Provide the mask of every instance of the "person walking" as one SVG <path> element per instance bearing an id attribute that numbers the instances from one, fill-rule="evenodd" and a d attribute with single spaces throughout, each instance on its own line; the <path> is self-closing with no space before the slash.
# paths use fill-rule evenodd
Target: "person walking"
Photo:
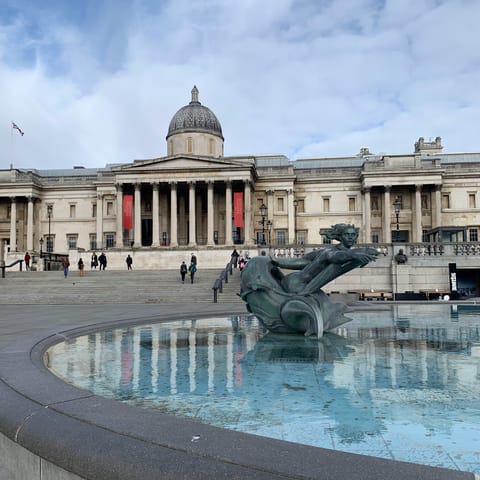
<path id="1" fill-rule="evenodd" d="M 186 274 L 187 274 L 188 269 L 186 264 L 183 260 L 180 266 L 180 272 L 182 284 L 184 283 Z"/>
<path id="2" fill-rule="evenodd" d="M 64 257 L 62 261 L 62 264 L 64 275 L 65 280 L 68 276 L 69 268 L 70 264 L 68 258 L 66 257 Z"/>
<path id="3" fill-rule="evenodd" d="M 84 263 L 82 258 L 80 258 L 78 262 L 79 276 L 82 277 L 84 276 Z"/>
<path id="4" fill-rule="evenodd" d="M 98 265 L 98 258 L 95 252 L 93 252 L 91 259 L 91 269 L 96 269 Z"/>
<path id="5" fill-rule="evenodd" d="M 25 267 L 26 271 L 30 271 L 30 262 L 31 258 L 28 252 L 26 252 L 24 257 Z"/>
<path id="6" fill-rule="evenodd" d="M 192 251 L 190 263 L 192 264 L 193 263 L 196 267 L 197 265 L 197 257 Z"/>
<path id="7" fill-rule="evenodd" d="M 129 253 L 128 256 L 126 258 L 127 270 L 132 270 L 132 266 L 133 260 Z"/>
<path id="8" fill-rule="evenodd" d="M 231 259 L 234 268 L 237 268 L 239 256 L 240 256 L 238 251 L 235 249 L 234 249 L 231 255 Z"/>
<path id="9" fill-rule="evenodd" d="M 188 270 L 191 280 L 192 285 L 194 282 L 194 277 L 197 270 L 196 264 L 192 262 L 191 263 L 188 269 Z"/>

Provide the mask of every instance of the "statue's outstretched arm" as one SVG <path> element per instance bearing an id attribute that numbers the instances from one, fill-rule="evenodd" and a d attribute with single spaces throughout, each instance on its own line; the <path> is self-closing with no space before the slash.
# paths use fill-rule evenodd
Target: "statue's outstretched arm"
<path id="1" fill-rule="evenodd" d="M 311 262 L 302 257 L 300 258 L 278 258 L 276 259 L 272 258 L 271 261 L 273 265 L 282 268 L 293 270 L 301 270 L 307 266 Z"/>

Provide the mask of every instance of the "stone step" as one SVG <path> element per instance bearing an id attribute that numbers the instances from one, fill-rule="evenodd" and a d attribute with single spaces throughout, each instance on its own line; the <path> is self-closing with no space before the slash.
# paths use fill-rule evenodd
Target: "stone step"
<path id="1" fill-rule="evenodd" d="M 86 271 L 84 276 L 80 277 L 77 271 L 71 271 L 66 280 L 61 271 L 39 272 L 7 272 L 5 278 L 0 278 L 0 304 L 91 304 L 114 303 L 167 303 L 200 302 L 213 303 L 214 295 L 212 287 L 221 272 L 216 269 L 203 269 L 196 274 L 193 285 L 188 276 L 182 285 L 178 270 L 140 271 Z M 218 293 L 218 302 L 231 303 L 243 303 L 238 295 L 240 282 L 240 272 L 235 269 L 229 279 L 229 283 L 223 285 L 223 293 Z"/>

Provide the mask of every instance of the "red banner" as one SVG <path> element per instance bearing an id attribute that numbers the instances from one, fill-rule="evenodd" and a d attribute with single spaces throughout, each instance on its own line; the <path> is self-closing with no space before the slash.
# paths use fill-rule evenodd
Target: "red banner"
<path id="1" fill-rule="evenodd" d="M 243 227 L 244 225 L 243 215 L 244 211 L 243 206 L 243 192 L 235 192 L 233 193 L 234 207 L 234 227 Z"/>
<path id="2" fill-rule="evenodd" d="M 133 228 L 133 195 L 129 194 L 125 194 L 123 197 L 123 230 L 129 230 Z"/>

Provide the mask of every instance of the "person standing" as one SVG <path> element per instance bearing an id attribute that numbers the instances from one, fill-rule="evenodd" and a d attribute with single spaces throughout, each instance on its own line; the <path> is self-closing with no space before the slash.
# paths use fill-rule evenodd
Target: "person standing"
<path id="1" fill-rule="evenodd" d="M 196 264 L 192 262 L 191 263 L 188 269 L 188 270 L 191 280 L 192 285 L 194 282 L 194 277 L 197 270 Z"/>
<path id="2" fill-rule="evenodd" d="M 80 277 L 84 276 L 84 263 L 82 258 L 80 258 L 78 262 L 79 274 Z"/>
<path id="3" fill-rule="evenodd" d="M 26 252 L 24 257 L 25 267 L 26 271 L 30 271 L 30 262 L 31 258 L 28 252 Z"/>
<path id="4" fill-rule="evenodd" d="M 186 274 L 187 274 L 188 269 L 186 264 L 185 261 L 182 261 L 180 268 L 180 272 L 182 284 L 184 283 Z"/>
<path id="5" fill-rule="evenodd" d="M 102 270 L 103 269 L 105 271 L 107 264 L 107 260 L 106 256 L 104 252 L 103 251 L 99 257 L 98 256 L 98 261 L 100 265 L 100 268 L 98 269 Z"/>
<path id="6" fill-rule="evenodd" d="M 127 269 L 128 270 L 132 270 L 132 266 L 133 260 L 129 253 L 126 259 Z"/>
<path id="7" fill-rule="evenodd" d="M 64 275 L 65 280 L 68 277 L 68 273 L 70 264 L 68 258 L 69 257 L 64 257 L 62 261 L 62 264 Z"/>

